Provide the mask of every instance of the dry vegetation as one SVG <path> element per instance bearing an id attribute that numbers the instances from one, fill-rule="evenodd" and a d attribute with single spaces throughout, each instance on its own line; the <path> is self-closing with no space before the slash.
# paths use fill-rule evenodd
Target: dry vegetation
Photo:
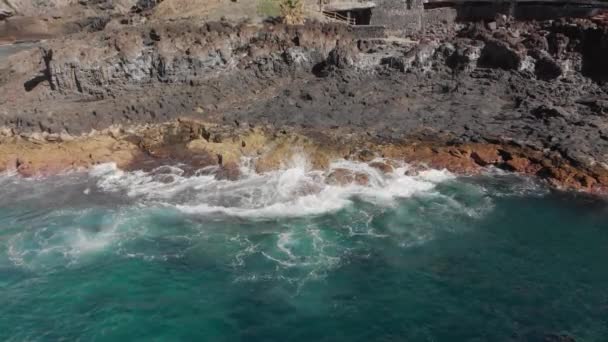
<path id="1" fill-rule="evenodd" d="M 285 24 L 292 25 L 298 25 L 304 23 L 304 9 L 303 4 L 301 0 L 281 0 L 280 7 L 280 14 L 282 19 Z"/>

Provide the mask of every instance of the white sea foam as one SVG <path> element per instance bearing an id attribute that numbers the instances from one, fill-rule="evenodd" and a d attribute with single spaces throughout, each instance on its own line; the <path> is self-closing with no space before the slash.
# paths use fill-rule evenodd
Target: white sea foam
<path id="1" fill-rule="evenodd" d="M 355 198 L 382 206 L 393 206 L 397 198 L 406 198 L 421 193 L 432 192 L 438 183 L 454 178 L 452 174 L 444 170 L 429 170 L 420 172 L 417 176 L 405 176 L 408 165 L 402 165 L 389 174 L 384 174 L 364 163 L 341 160 L 331 164 L 328 172 L 311 170 L 308 161 L 301 154 L 286 163 L 282 169 L 262 174 L 257 174 L 247 167 L 247 160 L 243 164 L 242 177 L 235 181 L 217 180 L 211 172 L 185 176 L 179 167 L 165 167 L 149 172 L 126 172 L 118 170 L 115 165 L 107 164 L 94 168 L 90 174 L 98 179 L 97 185 L 101 190 L 113 192 L 123 192 L 131 197 L 172 206 L 186 213 L 203 215 L 216 214 L 241 217 L 262 218 L 291 217 L 317 215 L 337 211 L 349 205 Z M 350 184 L 339 186 L 327 184 L 327 175 L 336 169 L 346 169 L 352 172 L 366 174 L 369 180 L 367 185 Z"/>
<path id="2" fill-rule="evenodd" d="M 107 247 L 124 238 L 118 231 L 123 219 L 116 215 L 112 215 L 105 220 L 108 223 L 103 223 L 96 229 L 85 228 L 78 223 L 82 219 L 86 220 L 89 210 L 74 212 L 60 210 L 48 215 L 45 219 L 51 223 L 41 228 L 30 230 L 26 230 L 12 236 L 7 242 L 7 255 L 13 265 L 34 270 L 52 268 L 58 265 L 68 265 L 77 263 L 85 256 L 104 251 Z M 62 223 L 53 221 L 67 216 L 72 218 L 70 224 Z"/>

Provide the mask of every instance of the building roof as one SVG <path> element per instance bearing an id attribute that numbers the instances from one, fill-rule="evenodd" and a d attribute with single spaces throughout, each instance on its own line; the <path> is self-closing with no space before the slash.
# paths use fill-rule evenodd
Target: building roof
<path id="1" fill-rule="evenodd" d="M 376 3 L 369 1 L 360 2 L 358 1 L 336 1 L 338 2 L 333 2 L 324 6 L 324 11 L 346 11 L 353 10 L 370 9 L 376 7 Z"/>

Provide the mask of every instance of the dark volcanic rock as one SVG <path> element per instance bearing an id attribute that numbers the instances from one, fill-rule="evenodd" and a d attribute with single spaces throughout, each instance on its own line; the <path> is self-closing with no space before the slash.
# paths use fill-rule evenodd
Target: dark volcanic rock
<path id="1" fill-rule="evenodd" d="M 562 67 L 552 57 L 548 56 L 542 56 L 536 61 L 535 68 L 535 73 L 538 78 L 544 80 L 552 80 L 557 78 L 561 76 L 563 72 Z"/>
<path id="2" fill-rule="evenodd" d="M 497 68 L 508 70 L 515 70 L 519 68 L 523 59 L 518 52 L 512 48 L 505 42 L 497 40 L 489 40 L 485 45 L 481 51 L 481 54 L 478 62 L 480 66 L 484 67 Z"/>
<path id="3" fill-rule="evenodd" d="M 575 165 L 600 182 L 603 165 L 608 165 L 608 126 L 605 121 L 608 110 L 608 86 L 602 84 L 603 63 L 608 57 L 608 51 L 591 47 L 608 37 L 597 25 L 573 25 L 569 23 L 512 23 L 497 26 L 492 32 L 477 24 L 443 40 L 402 41 L 398 40 L 374 40 L 373 45 L 358 45 L 346 26 L 313 23 L 298 27 L 266 24 L 262 26 L 232 25 L 224 22 L 203 24 L 185 21 L 151 23 L 72 36 L 43 43 L 43 50 L 26 52 L 0 63 L 0 124 L 15 135 L 35 133 L 76 135 L 117 125 L 130 126 L 169 121 L 181 117 L 191 117 L 212 123 L 237 127 L 272 127 L 279 131 L 339 132 L 345 136 L 363 134 L 371 146 L 423 138 L 456 146 L 469 143 L 509 144 L 527 150 L 509 157 L 477 149 L 473 155 L 450 149 L 436 165 L 451 163 L 467 171 L 470 166 L 489 165 L 530 173 L 538 172 L 539 159 L 550 158 L 553 169 L 543 166 L 545 174 L 586 184 L 593 183 L 563 165 Z M 535 159 L 528 158 L 530 151 L 535 151 Z M 598 78 L 589 75 L 598 70 Z"/>
<path id="4" fill-rule="evenodd" d="M 341 69 L 349 67 L 355 64 L 357 57 L 357 55 L 352 47 L 338 46 L 330 51 L 325 63 L 329 66 L 334 66 Z"/>
<path id="5" fill-rule="evenodd" d="M 449 67 L 453 69 L 462 71 L 467 70 L 474 68 L 475 64 L 478 60 L 480 56 L 481 51 L 480 47 L 468 45 L 460 44 L 455 47 L 454 52 L 449 56 L 446 62 Z"/>

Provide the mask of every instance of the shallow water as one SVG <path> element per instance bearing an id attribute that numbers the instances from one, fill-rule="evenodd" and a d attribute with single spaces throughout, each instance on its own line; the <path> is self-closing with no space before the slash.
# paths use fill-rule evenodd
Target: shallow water
<path id="1" fill-rule="evenodd" d="M 50 178 L 24 180 L 11 175 L 0 176 L 0 340 L 17 341 L 33 340 L 286 341 L 544 341 L 551 336 L 567 335 L 579 341 L 608 341 L 608 202 L 578 194 L 551 192 L 530 179 L 498 174 L 472 178 L 457 178 L 444 171 L 428 171 L 416 177 L 403 176 L 406 165 L 385 176 L 363 164 L 336 162 L 333 167 L 365 172 L 370 176 L 370 186 L 326 186 L 323 173 L 309 171 L 304 159 L 289 162 L 281 171 L 257 176 L 244 167 L 245 178 L 236 182 L 218 181 L 206 172 L 186 178 L 178 167 L 163 167 L 150 173 L 117 171 L 112 165 L 103 165 L 88 173 L 74 173 Z"/>

